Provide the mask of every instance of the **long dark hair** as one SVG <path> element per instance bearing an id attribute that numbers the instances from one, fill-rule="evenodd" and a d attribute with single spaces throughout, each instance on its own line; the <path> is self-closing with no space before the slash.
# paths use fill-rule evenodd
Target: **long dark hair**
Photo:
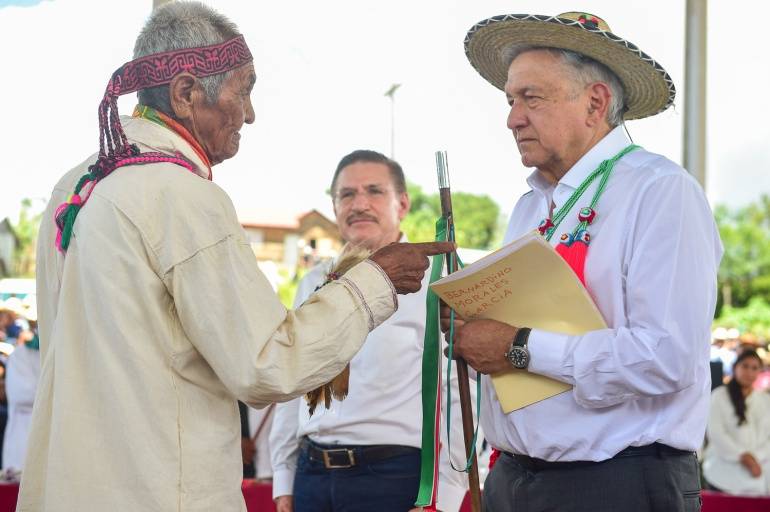
<path id="1" fill-rule="evenodd" d="M 733 364 L 733 376 L 726 385 L 729 397 L 732 403 L 735 413 L 738 418 L 738 424 L 739 426 L 747 422 L 746 415 L 746 402 L 740 385 L 735 378 L 735 369 L 738 364 L 744 360 L 750 358 L 755 358 L 761 365 L 762 361 L 756 351 L 749 349 L 742 351 Z"/>

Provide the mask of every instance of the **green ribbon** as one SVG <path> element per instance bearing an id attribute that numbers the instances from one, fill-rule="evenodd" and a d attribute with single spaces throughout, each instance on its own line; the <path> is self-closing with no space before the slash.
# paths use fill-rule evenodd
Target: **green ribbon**
<path id="1" fill-rule="evenodd" d="M 433 505 L 436 492 L 436 482 L 438 454 L 438 418 L 440 418 L 440 364 L 441 360 L 439 304 L 439 297 L 428 287 L 426 302 L 426 316 L 422 365 L 422 433 L 420 482 L 416 506 L 428 506 Z M 430 278 L 431 284 L 441 278 L 442 271 L 443 255 L 435 255 L 432 259 L 432 268 Z M 442 216 L 436 223 L 436 241 L 447 241 L 447 218 Z"/>
<path id="2" fill-rule="evenodd" d="M 481 388 L 481 375 L 477 375 L 476 381 L 477 391 L 476 409 L 478 418 L 473 436 L 471 452 L 467 458 L 463 469 L 459 469 L 455 467 L 451 457 L 451 382 L 452 364 L 454 348 L 454 328 L 455 312 L 452 308 L 450 311 L 450 323 L 448 345 L 447 378 L 446 382 L 447 404 L 447 451 L 450 456 L 450 465 L 455 471 L 464 472 L 469 472 L 471 468 L 476 449 L 480 419 L 482 389 Z M 464 265 L 457 255 L 458 266 L 463 269 Z M 450 256 L 450 267 L 453 266 L 452 260 L 455 256 L 454 254 Z"/>
<path id="3" fill-rule="evenodd" d="M 422 365 L 422 408 L 423 414 L 420 482 L 416 506 L 433 507 L 437 496 L 438 455 L 440 439 L 438 435 L 441 405 L 441 396 L 440 392 L 441 378 L 440 368 L 441 358 L 439 297 L 428 287 L 426 302 L 426 316 Z M 450 323 L 446 385 L 447 417 L 447 452 L 451 455 L 451 387 L 452 357 L 454 345 L 454 310 L 450 314 Z M 443 216 L 436 221 L 436 241 L 454 240 L 454 230 L 448 230 L 448 220 Z M 435 255 L 432 260 L 432 267 L 430 279 L 431 284 L 441 278 L 443 262 L 443 255 Z M 473 447 L 463 469 L 456 469 L 450 458 L 450 464 L 455 471 L 466 472 L 470 470 L 475 449 L 478 432 L 478 421 L 473 438 Z M 477 400 L 476 409 L 478 414 L 481 404 L 481 379 L 477 377 Z M 459 267 L 464 267 L 463 262 L 453 253 L 450 257 L 450 266 L 456 256 Z"/>

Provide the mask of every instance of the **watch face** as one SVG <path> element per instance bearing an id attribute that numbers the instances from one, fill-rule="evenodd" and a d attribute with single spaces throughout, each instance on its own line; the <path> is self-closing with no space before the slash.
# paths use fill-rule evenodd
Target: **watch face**
<path id="1" fill-rule="evenodd" d="M 508 359 L 513 366 L 518 369 L 523 369 L 527 368 L 529 361 L 529 355 L 528 351 L 525 347 L 515 346 L 511 348 L 511 349 L 508 355 Z"/>

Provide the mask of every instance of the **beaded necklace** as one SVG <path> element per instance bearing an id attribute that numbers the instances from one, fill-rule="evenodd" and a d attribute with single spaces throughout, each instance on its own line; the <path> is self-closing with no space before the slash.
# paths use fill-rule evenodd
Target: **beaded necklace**
<path id="1" fill-rule="evenodd" d="M 584 268 L 590 237 L 588 227 L 596 217 L 595 207 L 606 187 L 607 183 L 617 161 L 627 154 L 641 147 L 632 143 L 610 159 L 603 161 L 579 186 L 571 195 L 565 203 L 552 217 L 548 217 L 541 222 L 538 229 L 545 238 L 550 241 L 557 228 L 591 184 L 600 176 L 600 182 L 589 205 L 580 209 L 578 213 L 579 222 L 571 233 L 563 233 L 555 251 L 561 255 L 575 272 L 585 286 Z"/>
<path id="2" fill-rule="evenodd" d="M 188 130 L 181 124 L 162 112 L 145 105 L 138 104 L 135 108 L 132 117 L 148 120 L 166 128 L 174 132 L 183 138 L 192 148 L 196 154 L 208 169 L 209 173 L 208 179 L 212 181 L 211 163 L 205 151 L 200 144 Z"/>

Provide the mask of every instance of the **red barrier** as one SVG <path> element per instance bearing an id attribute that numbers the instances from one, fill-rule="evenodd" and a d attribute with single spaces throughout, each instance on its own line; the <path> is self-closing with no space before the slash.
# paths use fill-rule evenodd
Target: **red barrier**
<path id="1" fill-rule="evenodd" d="M 703 504 L 701 512 L 770 512 L 770 497 L 764 497 L 762 498 L 735 496 L 704 490 L 702 493 L 702 500 Z M 470 501 L 467 495 L 459 512 L 471 512 Z"/>
<path id="2" fill-rule="evenodd" d="M 242 488 L 248 512 L 275 512 L 275 507 L 272 500 L 272 488 L 270 484 L 258 483 L 253 480 L 244 480 Z M 16 508 L 19 487 L 18 484 L 0 484 L 0 512 L 14 512 Z"/>
<path id="3" fill-rule="evenodd" d="M 734 496 L 708 491 L 702 491 L 703 504 L 702 512 L 770 512 L 770 497 L 759 498 Z M 272 501 L 272 489 L 270 484 L 260 483 L 253 480 L 244 480 L 242 488 L 248 512 L 275 512 L 275 507 Z M 18 488 L 18 484 L 0 484 L 0 512 L 14 512 L 16 507 Z M 470 512 L 470 505 L 467 495 L 460 512 Z"/>
<path id="4" fill-rule="evenodd" d="M 272 488 L 271 484 L 259 483 L 254 480 L 244 480 L 242 486 L 245 501 L 248 512 L 275 512 L 276 508 L 272 500 Z"/>
<path id="5" fill-rule="evenodd" d="M 14 512 L 16 508 L 18 493 L 18 484 L 0 484 L 0 512 Z"/>
<path id="6" fill-rule="evenodd" d="M 702 512 L 770 512 L 770 497 L 750 497 L 736 496 L 705 490 L 701 493 L 703 501 Z"/>

